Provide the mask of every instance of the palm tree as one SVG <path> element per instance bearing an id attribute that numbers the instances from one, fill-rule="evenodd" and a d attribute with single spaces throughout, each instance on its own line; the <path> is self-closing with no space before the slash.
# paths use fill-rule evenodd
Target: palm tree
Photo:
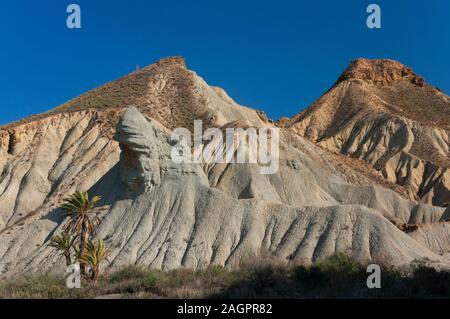
<path id="1" fill-rule="evenodd" d="M 71 250 L 74 246 L 74 245 L 76 238 L 70 234 L 61 234 L 63 235 L 59 235 L 53 236 L 50 242 L 49 246 L 53 247 L 61 251 L 62 253 L 65 257 L 66 261 L 66 265 L 68 266 L 72 264 L 71 255 Z"/>
<path id="2" fill-rule="evenodd" d="M 88 193 L 78 191 L 66 198 L 62 207 L 70 218 L 67 224 L 64 228 L 64 232 L 67 233 L 72 232 L 79 235 L 80 243 L 78 253 L 78 257 L 82 256 L 85 250 L 86 244 L 90 236 L 92 236 L 95 232 L 95 227 L 99 224 L 100 220 L 97 216 L 98 211 L 95 207 L 96 203 L 102 198 L 98 196 L 95 196 L 90 199 Z M 82 274 L 85 275 L 85 268 L 83 263 L 81 263 L 80 268 Z"/>
<path id="3" fill-rule="evenodd" d="M 97 240 L 95 241 L 88 241 L 86 245 L 86 249 L 80 258 L 80 261 L 90 267 L 90 279 L 96 283 L 98 277 L 101 263 L 108 258 L 110 252 L 107 246 L 103 240 Z"/>

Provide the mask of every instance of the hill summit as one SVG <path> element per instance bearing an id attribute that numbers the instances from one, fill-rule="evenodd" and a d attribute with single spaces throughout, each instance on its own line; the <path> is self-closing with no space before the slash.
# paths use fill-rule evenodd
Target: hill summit
<path id="1" fill-rule="evenodd" d="M 386 85 L 398 81 L 408 81 L 419 86 L 424 86 L 424 79 L 413 72 L 411 68 L 407 67 L 399 62 L 387 59 L 377 59 L 373 60 L 360 58 L 353 60 L 347 68 L 338 79 L 338 82 L 344 81 L 350 79 L 358 79 L 380 85 Z"/>
<path id="2" fill-rule="evenodd" d="M 437 89 L 429 85 L 409 68 L 398 62 L 384 59 L 378 60 L 356 59 L 341 75 L 335 85 L 307 109 L 283 124 L 291 130 L 330 150 L 366 161 L 383 174 L 387 180 L 406 188 L 411 198 L 438 205 L 444 205 L 449 202 L 450 177 L 448 169 L 450 165 L 449 140 L 450 132 L 450 98 Z"/>

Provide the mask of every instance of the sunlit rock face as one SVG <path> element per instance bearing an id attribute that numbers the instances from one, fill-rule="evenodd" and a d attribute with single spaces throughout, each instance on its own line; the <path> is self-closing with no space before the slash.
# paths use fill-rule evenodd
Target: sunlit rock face
<path id="1" fill-rule="evenodd" d="M 175 163 L 171 157 L 171 131 L 178 127 L 193 128 L 193 119 L 202 119 L 205 127 L 271 127 L 275 125 L 260 112 L 238 105 L 222 89 L 209 87 L 204 80 L 188 69 L 181 58 L 169 58 L 92 91 L 52 111 L 0 128 L 0 273 L 5 276 L 27 273 L 64 271 L 64 261 L 48 243 L 52 236 L 60 232 L 65 222 L 60 206 L 64 197 L 77 190 L 88 190 L 91 195 L 101 195 L 103 209 L 96 237 L 105 240 L 111 250 L 109 270 L 132 264 L 168 270 L 179 267 L 203 267 L 212 264 L 234 267 L 246 260 L 268 255 L 282 262 L 308 263 L 325 258 L 337 252 L 343 252 L 361 261 L 378 261 L 394 265 L 408 264 L 415 260 L 427 260 L 444 267 L 450 264 L 447 258 L 445 208 L 429 204 L 445 201 L 448 180 L 446 168 L 439 161 L 448 156 L 448 131 L 440 125 L 429 127 L 413 118 L 377 110 L 368 121 L 358 113 L 348 118 L 336 109 L 335 100 L 352 109 L 362 106 L 385 107 L 378 97 L 367 93 L 370 85 L 391 86 L 402 80 L 403 85 L 433 90 L 397 65 L 400 76 L 379 65 L 375 78 L 366 84 L 368 71 L 353 70 L 303 115 L 283 122 L 279 143 L 279 168 L 274 174 L 262 174 L 258 164 L 220 163 Z M 417 140 L 430 141 L 431 151 L 424 152 Z M 386 82 L 379 79 L 382 74 L 388 74 Z M 353 158 L 338 153 L 351 154 Z"/>
<path id="2" fill-rule="evenodd" d="M 401 186 L 411 199 L 444 207 L 450 200 L 450 152 L 449 148 L 450 124 L 450 98 L 437 89 L 426 84 L 424 80 L 409 68 L 396 61 L 357 59 L 350 64 L 333 87 L 310 107 L 290 120 L 285 120 L 282 125 L 297 133 L 332 151 L 364 160 L 378 170 L 387 181 Z"/>

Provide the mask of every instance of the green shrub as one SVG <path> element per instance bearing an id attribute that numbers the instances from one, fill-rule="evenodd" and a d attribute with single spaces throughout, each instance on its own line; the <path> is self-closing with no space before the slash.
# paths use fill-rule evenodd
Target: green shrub
<path id="1" fill-rule="evenodd" d="M 250 276 L 250 280 L 253 284 L 256 289 L 257 290 L 261 290 L 265 287 L 274 285 L 276 282 L 275 273 L 273 267 L 269 265 L 265 266 L 257 267 L 251 271 Z"/>
<path id="2" fill-rule="evenodd" d="M 23 299 L 60 298 L 66 295 L 68 290 L 65 285 L 65 281 L 60 278 L 45 276 L 39 276 L 35 277 L 30 277 L 3 283 L 0 287 L 0 298 L 14 298 Z"/>
<path id="3" fill-rule="evenodd" d="M 178 268 L 180 269 L 175 269 L 168 272 L 168 284 L 171 286 L 182 286 L 196 281 L 195 271 L 191 269 L 187 268 Z"/>
<path id="4" fill-rule="evenodd" d="M 419 266 L 414 269 L 413 277 L 414 278 L 410 279 L 411 285 L 411 290 L 415 292 L 418 295 L 429 298 L 434 297 L 443 297 L 450 298 L 450 272 L 441 270 L 442 271 L 437 271 L 436 269 L 424 266 Z"/>
<path id="5" fill-rule="evenodd" d="M 362 265 L 358 263 L 348 255 L 341 253 L 337 253 L 322 261 L 320 261 L 312 266 L 317 268 L 321 271 L 325 273 L 331 273 L 335 274 L 348 275 L 352 276 L 361 273 L 361 271 L 364 271 Z"/>
<path id="6" fill-rule="evenodd" d="M 218 266 L 212 266 L 198 270 L 182 268 L 167 272 L 131 266 L 103 276 L 97 284 L 82 282 L 82 289 L 67 290 L 64 277 L 39 276 L 0 282 L 0 298 L 93 298 L 99 296 L 106 297 L 110 296 L 128 298 L 152 298 L 157 297 L 180 298 L 382 298 L 450 298 L 450 272 L 437 270 L 420 263 L 413 268 L 404 269 L 382 266 L 382 289 L 367 289 L 366 282 L 368 275 L 366 268 L 345 255 L 338 254 L 309 266 L 298 266 L 278 265 L 262 263 L 233 270 Z"/>
<path id="7" fill-rule="evenodd" d="M 147 275 L 147 271 L 140 267 L 134 266 L 128 266 L 126 267 L 111 274 L 110 273 L 109 280 L 107 280 L 111 283 L 115 283 L 127 280 L 139 279 L 143 278 Z"/>
<path id="8" fill-rule="evenodd" d="M 161 271 L 157 270 L 150 270 L 141 280 L 141 285 L 145 291 L 151 291 L 155 289 L 157 285 L 166 281 L 167 281 L 165 273 Z"/>
<path id="9" fill-rule="evenodd" d="M 319 261 L 307 267 L 301 266 L 296 267 L 293 272 L 293 276 L 298 293 L 304 296 L 315 297 L 338 297 L 342 296 L 349 297 L 362 297 L 370 293 L 366 285 L 366 280 L 368 275 L 365 268 L 360 264 L 356 262 L 350 257 L 342 253 L 338 253 L 324 260 Z"/>
<path id="10" fill-rule="evenodd" d="M 307 268 L 303 266 L 300 266 L 295 269 L 294 274 L 294 278 L 298 285 L 303 288 L 308 289 L 315 289 L 322 286 L 326 284 L 327 278 L 325 274 L 317 267 Z"/>

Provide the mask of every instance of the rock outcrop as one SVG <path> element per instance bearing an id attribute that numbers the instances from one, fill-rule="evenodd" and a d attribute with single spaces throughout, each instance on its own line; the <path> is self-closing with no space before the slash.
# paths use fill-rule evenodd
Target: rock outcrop
<path id="1" fill-rule="evenodd" d="M 290 120 L 286 120 L 281 124 L 294 132 L 311 140 L 326 149 L 366 161 L 382 174 L 385 179 L 404 188 L 409 198 L 436 205 L 446 205 L 450 200 L 450 151 L 449 147 L 450 135 L 450 99 L 437 89 L 430 86 L 410 69 L 397 62 L 389 60 L 373 60 L 359 59 L 352 62 L 333 87 L 310 107 Z"/>

